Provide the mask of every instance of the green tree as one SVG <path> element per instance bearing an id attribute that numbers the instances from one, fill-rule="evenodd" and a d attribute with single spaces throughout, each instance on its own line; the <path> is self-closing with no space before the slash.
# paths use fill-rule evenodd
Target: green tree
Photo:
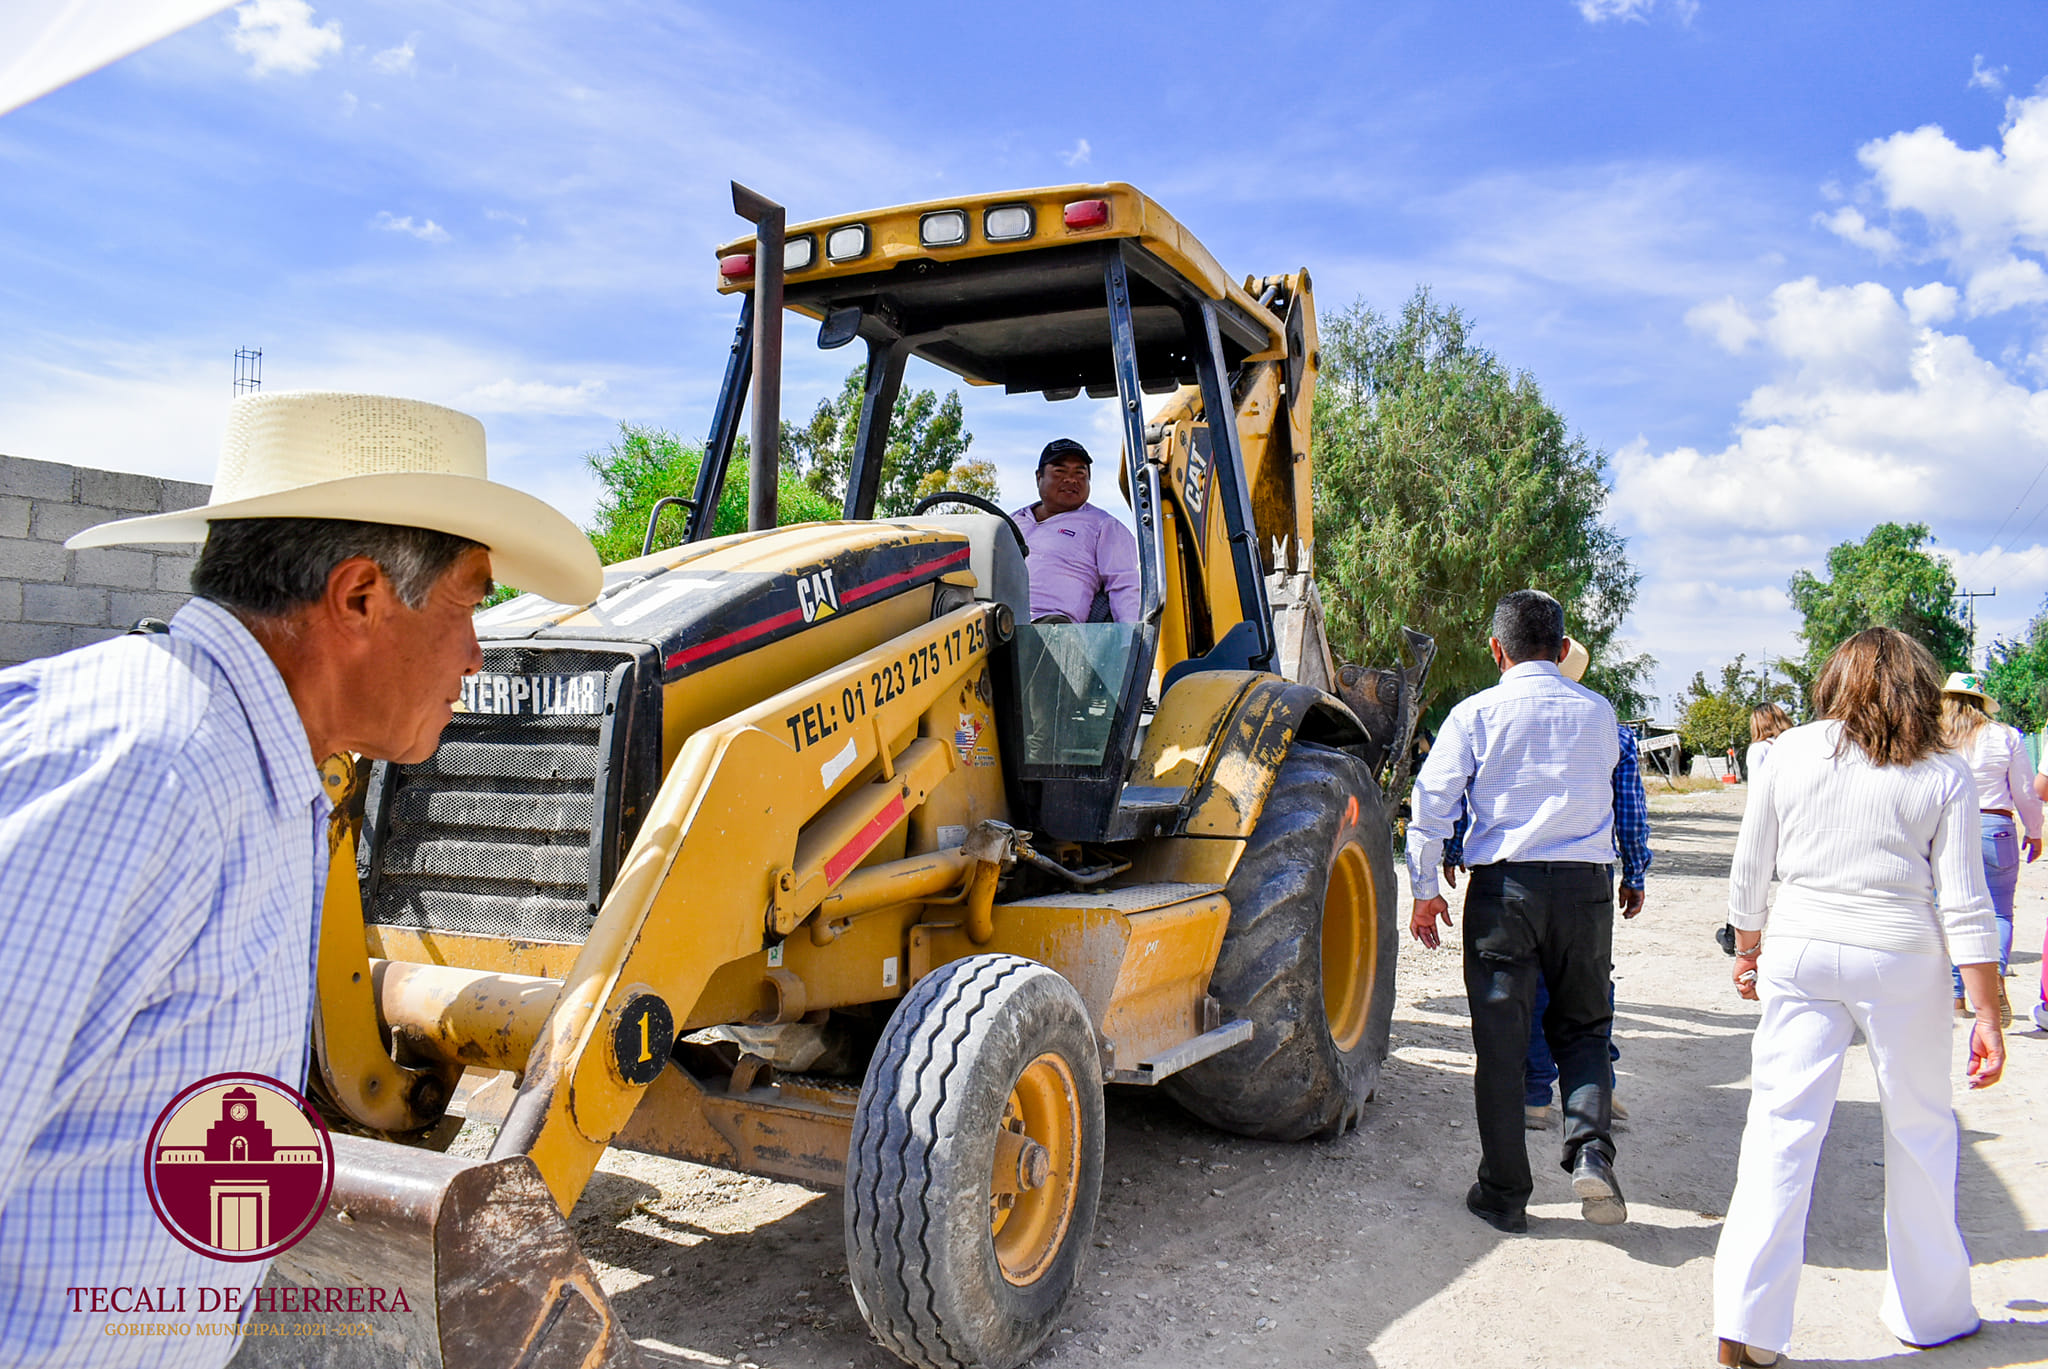
<path id="1" fill-rule="evenodd" d="M 994 497 L 994 467 L 987 462 L 970 462 L 960 481 L 948 479 L 972 443 L 957 390 L 940 397 L 933 389 L 901 392 L 892 415 L 876 505 L 879 517 L 905 516 L 923 495 L 947 488 Z M 865 365 L 854 367 L 837 395 L 821 400 L 805 425 L 784 424 L 784 449 L 791 465 L 814 491 L 842 505 L 857 435 L 865 381 Z"/>
<path id="2" fill-rule="evenodd" d="M 1744 755 L 1750 739 L 1749 720 L 1753 709 L 1774 702 L 1797 714 L 1799 694 L 1792 680 L 1777 678 L 1770 666 L 1746 670 L 1746 655 L 1740 655 L 1721 668 L 1718 686 L 1709 684 L 1705 671 L 1696 673 L 1690 685 L 1678 695 L 1680 740 L 1689 752 L 1721 756 L 1733 748 L 1739 758 Z"/>
<path id="3" fill-rule="evenodd" d="M 992 462 L 980 459 L 955 460 L 950 469 L 929 471 L 920 479 L 915 494 L 917 501 L 944 491 L 977 495 L 992 501 L 1000 500 L 1000 485 L 997 469 Z"/>
<path id="4" fill-rule="evenodd" d="M 2000 719 L 2030 733 L 2048 722 L 2048 603 L 2044 603 L 2043 610 L 2030 624 L 2024 638 L 2017 640 L 1999 638 L 1988 650 L 1988 666 L 1984 674 L 1986 689 L 2000 704 Z"/>
<path id="5" fill-rule="evenodd" d="M 589 454 L 585 461 L 603 486 L 592 524 L 586 531 L 606 564 L 639 556 L 651 508 L 661 496 L 691 496 L 704 452 L 701 443 L 686 444 L 667 431 L 622 422 L 619 438 L 602 451 Z M 717 536 L 746 528 L 749 481 L 746 441 L 741 437 L 729 464 L 712 529 Z M 839 518 L 839 502 L 821 496 L 794 473 L 784 472 L 778 484 L 778 523 L 782 525 Z M 665 509 L 654 545 L 664 547 L 679 545 L 686 523 L 685 509 Z"/>
<path id="6" fill-rule="evenodd" d="M 1567 607 L 1567 630 L 1587 646 L 1593 662 L 1585 683 L 1608 696 L 1623 716 L 1642 716 L 1653 701 L 1644 691 L 1654 659 L 1629 652 L 1616 635 L 1636 596 L 1640 577 L 1627 558 L 1625 541 L 1603 519 L 1605 454 L 1572 433 L 1527 372 L 1512 372 L 1473 339 L 1467 317 L 1419 289 L 1394 321 L 1358 303 L 1322 321 L 1320 374 L 1314 413 L 1316 560 L 1333 646 L 1341 656 L 1369 665 L 1400 660 L 1400 628 L 1411 625 L 1436 637 L 1440 654 L 1430 679 L 1432 702 L 1444 706 L 1497 680 L 1487 646 L 1493 605 L 1508 591 L 1531 586 L 1553 594 Z"/>
<path id="7" fill-rule="evenodd" d="M 1797 675 L 1807 690 L 1836 645 L 1870 626 L 1891 626 L 1922 642 L 1946 671 L 1967 669 L 1970 633 L 1956 606 L 1956 582 L 1949 564 L 1923 548 L 1934 540 L 1925 524 L 1886 523 L 1875 526 L 1865 539 L 1835 545 L 1827 555 L 1827 579 L 1820 579 L 1804 569 L 1794 572 L 1788 587 L 1791 603 L 1804 619 L 1799 635 L 1805 648 Z"/>

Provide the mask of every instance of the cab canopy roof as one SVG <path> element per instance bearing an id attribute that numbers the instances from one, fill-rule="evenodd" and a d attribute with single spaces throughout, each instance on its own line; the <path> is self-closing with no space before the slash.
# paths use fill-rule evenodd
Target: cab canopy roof
<path id="1" fill-rule="evenodd" d="M 952 198 L 791 225 L 785 235 L 785 305 L 822 322 L 830 315 L 837 341 L 908 339 L 912 352 L 974 383 L 1063 399 L 1083 390 L 1099 397 L 1115 394 L 1104 268 L 1111 253 L 1122 253 L 1127 267 L 1141 383 L 1150 392 L 1195 383 L 1193 319 L 1204 299 L 1214 304 L 1227 367 L 1281 354 L 1283 322 L 1224 271 L 1195 237 L 1154 202 L 1126 183 L 1106 183 Z M 718 248 L 720 291 L 745 294 L 753 289 L 755 238 L 749 234 Z"/>

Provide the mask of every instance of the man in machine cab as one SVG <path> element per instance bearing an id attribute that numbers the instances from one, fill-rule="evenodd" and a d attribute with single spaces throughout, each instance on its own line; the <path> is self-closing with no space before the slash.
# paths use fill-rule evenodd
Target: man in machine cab
<path id="1" fill-rule="evenodd" d="M 1104 510 L 1089 503 L 1092 457 L 1077 440 L 1059 437 L 1041 451 L 1036 474 L 1039 501 L 1013 514 L 1031 553 L 1031 615 L 1033 622 L 1135 621 L 1140 607 L 1140 582 L 1135 539 L 1129 529 Z M 1097 600 L 1106 600 L 1107 615 L 1097 613 Z"/>

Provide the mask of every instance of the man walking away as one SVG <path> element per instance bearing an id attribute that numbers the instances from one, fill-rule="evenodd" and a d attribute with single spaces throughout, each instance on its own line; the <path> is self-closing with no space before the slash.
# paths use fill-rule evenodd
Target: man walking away
<path id="1" fill-rule="evenodd" d="M 1527 1231 L 1526 1204 L 1533 1190 L 1522 1107 L 1523 1071 L 1536 985 L 1547 981 L 1551 999 L 1543 1022 L 1559 1068 L 1564 1118 L 1563 1161 L 1587 1220 L 1606 1225 L 1626 1220 L 1626 1205 L 1612 1166 L 1609 994 L 1613 915 L 1613 775 L 1619 756 L 1616 715 L 1608 701 L 1564 677 L 1558 665 L 1565 643 L 1562 605 L 1539 591 L 1520 589 L 1497 604 L 1490 649 L 1503 674 L 1499 685 L 1463 700 L 1450 712 L 1414 785 L 1407 851 L 1413 890 L 1412 935 L 1432 949 L 1452 917 L 1437 885 L 1442 849 L 1463 807 L 1473 821 L 1464 849 L 1472 875 L 1465 904 L 1464 963 L 1476 1058 L 1475 1103 L 1483 1157 L 1467 1207 L 1498 1230 Z"/>

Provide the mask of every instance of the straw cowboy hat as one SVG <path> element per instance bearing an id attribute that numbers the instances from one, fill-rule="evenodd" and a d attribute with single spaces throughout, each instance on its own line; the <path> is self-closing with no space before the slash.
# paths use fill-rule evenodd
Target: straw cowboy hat
<path id="1" fill-rule="evenodd" d="M 1950 675 L 1943 688 L 1943 693 L 1956 695 L 1976 700 L 1976 704 L 1988 714 L 1995 716 L 1999 710 L 1998 702 L 1986 693 L 1980 677 L 1973 674 L 1957 672 Z"/>
<path id="2" fill-rule="evenodd" d="M 487 480 L 484 427 L 471 416 L 421 401 L 360 394 L 286 391 L 250 394 L 233 401 L 209 503 L 198 508 L 105 523 L 84 530 L 66 541 L 72 549 L 139 543 L 202 542 L 214 519 L 273 518 L 339 519 L 416 527 L 458 535 L 489 548 L 494 578 L 562 604 L 591 603 L 602 586 L 601 564 L 589 541 L 566 516 L 530 494 Z"/>
<path id="3" fill-rule="evenodd" d="M 1582 681 L 1590 660 L 1588 649 L 1574 638 L 1568 636 L 1564 639 L 1565 645 L 1565 652 L 1559 663 L 1561 673 L 1567 678 L 1575 682 Z"/>

